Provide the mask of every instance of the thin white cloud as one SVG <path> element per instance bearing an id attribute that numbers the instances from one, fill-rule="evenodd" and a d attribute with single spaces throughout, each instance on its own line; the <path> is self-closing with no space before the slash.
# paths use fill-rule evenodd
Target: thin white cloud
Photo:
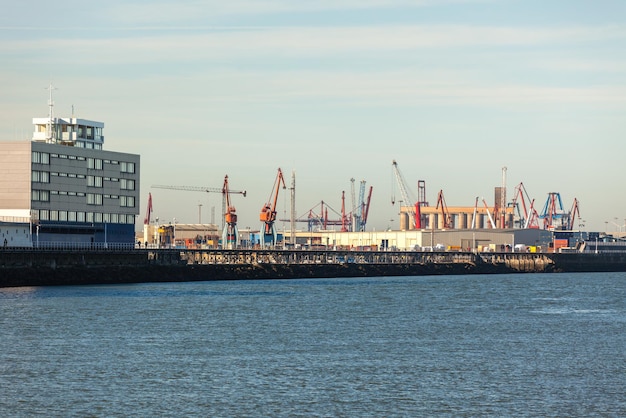
<path id="1" fill-rule="evenodd" d="M 231 0 L 227 1 L 219 0 L 208 1 L 203 0 L 174 3 L 170 1 L 151 2 L 147 5 L 143 3 L 127 3 L 115 5 L 108 10 L 110 19 L 125 25 L 138 25 L 138 29 L 145 24 L 152 25 L 159 22 L 167 25 L 174 22 L 206 20 L 213 21 L 222 17 L 235 16 L 267 15 L 293 13 L 302 14 L 313 12 L 333 12 L 353 10 L 399 9 L 411 9 L 432 6 L 440 6 L 448 4 L 491 3 L 502 0 L 327 0 L 305 1 L 281 0 Z"/>
<path id="2" fill-rule="evenodd" d="M 386 52 L 418 50 L 425 48 L 456 48 L 522 46 L 578 45 L 582 42 L 622 41 L 626 39 L 626 27 L 609 26 L 601 27 L 533 28 L 482 27 L 458 25 L 431 26 L 408 25 L 395 26 L 255 28 L 223 31 L 218 30 L 197 34 L 172 34 L 168 36 L 141 37 L 96 39 L 52 39 L 5 42 L 0 43 L 0 51 L 36 56 L 33 52 L 60 51 L 73 51 L 73 56 L 93 52 L 93 59 L 111 63 L 118 61 L 133 62 L 161 61 L 165 56 L 169 59 L 185 59 L 230 57 L 273 56 L 291 56 L 295 57 L 382 51 Z M 66 54 L 57 54 L 64 60 L 73 59 Z"/>

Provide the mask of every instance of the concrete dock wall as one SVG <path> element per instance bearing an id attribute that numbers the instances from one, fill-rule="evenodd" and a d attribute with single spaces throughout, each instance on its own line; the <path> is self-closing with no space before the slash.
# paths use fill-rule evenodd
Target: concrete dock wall
<path id="1" fill-rule="evenodd" d="M 97 284 L 186 281 L 347 277 L 410 276 L 452 274 L 487 274 L 529 272 L 626 271 L 626 254 L 563 254 L 435 252 L 317 251 L 245 250 L 174 250 L 88 251 L 79 252 L 30 250 L 0 251 L 0 287 L 20 286 Z"/>

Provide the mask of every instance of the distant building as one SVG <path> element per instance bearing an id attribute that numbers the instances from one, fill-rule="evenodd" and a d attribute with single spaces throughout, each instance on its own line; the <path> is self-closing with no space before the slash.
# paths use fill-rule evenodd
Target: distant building
<path id="1" fill-rule="evenodd" d="M 34 130 L 32 141 L 0 141 L 0 223 L 29 224 L 30 240 L 33 246 L 50 246 L 71 247 L 92 246 L 97 248 L 112 247 L 133 247 L 135 240 L 134 226 L 136 217 L 139 213 L 140 159 L 139 155 L 104 150 L 103 123 L 77 118 L 53 118 L 51 105 L 49 118 L 33 118 Z M 19 244 L 25 243 L 20 237 Z"/>

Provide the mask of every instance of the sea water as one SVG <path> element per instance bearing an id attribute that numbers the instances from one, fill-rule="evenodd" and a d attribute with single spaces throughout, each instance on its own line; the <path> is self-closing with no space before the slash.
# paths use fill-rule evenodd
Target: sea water
<path id="1" fill-rule="evenodd" d="M 54 416 L 225 416 L 229 417 L 442 416 L 626 416 L 626 273 L 532 274 L 229 281 L 95 286 L 0 288 L 0 416 L 15 417 Z"/>

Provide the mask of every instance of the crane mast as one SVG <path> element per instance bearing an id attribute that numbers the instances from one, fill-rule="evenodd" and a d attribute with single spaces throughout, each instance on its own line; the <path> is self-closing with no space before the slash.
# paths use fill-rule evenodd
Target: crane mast
<path id="1" fill-rule="evenodd" d="M 295 172 L 296 171 L 292 170 L 291 182 L 290 191 L 290 233 L 290 243 L 295 249 L 296 239 L 295 223 L 296 221 L 296 199 L 295 195 L 296 189 L 296 179 Z"/>
<path id="2" fill-rule="evenodd" d="M 277 239 L 277 235 L 275 227 L 276 213 L 277 215 L 276 206 L 281 184 L 283 189 L 286 189 L 286 187 L 282 171 L 279 167 L 275 182 L 268 202 L 263 205 L 260 214 L 260 221 L 263 222 L 263 232 L 261 238 L 261 246 L 266 246 L 268 243 L 272 246 L 276 245 Z"/>

